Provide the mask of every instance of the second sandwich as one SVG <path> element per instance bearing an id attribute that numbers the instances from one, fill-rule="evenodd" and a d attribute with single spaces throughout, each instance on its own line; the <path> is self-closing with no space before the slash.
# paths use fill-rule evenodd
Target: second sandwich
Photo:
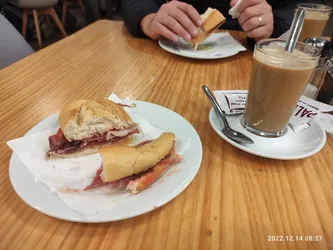
<path id="1" fill-rule="evenodd" d="M 126 188 L 127 191 L 134 194 L 139 192 L 145 189 L 154 183 L 157 179 L 161 177 L 170 166 L 175 163 L 181 161 L 181 157 L 175 153 L 175 135 L 172 133 L 164 133 L 159 137 L 152 141 L 148 141 L 141 143 L 135 147 L 132 147 L 124 145 L 116 145 L 100 149 L 103 163 L 101 168 L 97 171 L 95 179 L 92 182 L 85 190 L 92 190 L 107 185 L 112 189 Z"/>

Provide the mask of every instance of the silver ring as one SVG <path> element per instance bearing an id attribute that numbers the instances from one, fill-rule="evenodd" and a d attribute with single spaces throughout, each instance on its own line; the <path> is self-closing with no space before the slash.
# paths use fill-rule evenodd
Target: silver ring
<path id="1" fill-rule="evenodd" d="M 258 15 L 259 25 L 257 26 L 261 26 L 262 25 L 262 21 L 263 21 L 261 14 L 259 17 Z"/>

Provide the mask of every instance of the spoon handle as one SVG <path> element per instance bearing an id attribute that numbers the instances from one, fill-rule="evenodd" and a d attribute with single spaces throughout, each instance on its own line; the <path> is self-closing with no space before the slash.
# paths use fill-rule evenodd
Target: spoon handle
<path id="1" fill-rule="evenodd" d="M 299 9 L 301 8 L 297 9 L 296 9 L 295 13 L 290 30 L 290 34 L 286 42 L 285 49 L 285 51 L 292 53 L 296 46 L 298 38 L 299 38 L 302 28 L 304 22 L 305 14 L 305 9 Z"/>
<path id="2" fill-rule="evenodd" d="M 229 128 L 229 125 L 225 116 L 225 112 L 223 111 L 213 95 L 207 86 L 203 85 L 202 88 L 205 93 L 209 99 L 215 109 L 219 114 L 226 128 Z"/>

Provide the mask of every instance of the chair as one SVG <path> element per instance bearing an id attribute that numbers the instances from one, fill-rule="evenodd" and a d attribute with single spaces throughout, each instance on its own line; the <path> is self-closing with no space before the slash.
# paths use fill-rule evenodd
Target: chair
<path id="1" fill-rule="evenodd" d="M 34 51 L 26 41 L 20 34 L 16 29 L 4 16 L 0 14 L 0 29 L 1 33 L 0 38 L 0 70 L 5 67 L 25 57 L 34 53 Z"/>
<path id="2" fill-rule="evenodd" d="M 58 3 L 58 0 L 16 0 L 12 2 L 18 6 L 18 7 L 23 8 L 23 14 L 22 35 L 25 39 L 26 37 L 26 32 L 28 17 L 29 14 L 33 14 L 37 35 L 39 46 L 41 49 L 42 47 L 42 40 L 40 28 L 39 23 L 39 16 L 42 15 L 46 16 L 46 19 L 49 23 L 49 17 L 47 16 L 51 15 L 62 34 L 66 38 L 67 34 L 53 7 Z"/>
<path id="3" fill-rule="evenodd" d="M 86 18 L 85 9 L 84 5 L 82 0 L 63 0 L 62 17 L 62 22 L 63 26 L 65 26 L 66 16 L 67 15 L 68 7 L 72 6 L 73 5 L 78 5 L 80 7 L 83 17 Z"/>

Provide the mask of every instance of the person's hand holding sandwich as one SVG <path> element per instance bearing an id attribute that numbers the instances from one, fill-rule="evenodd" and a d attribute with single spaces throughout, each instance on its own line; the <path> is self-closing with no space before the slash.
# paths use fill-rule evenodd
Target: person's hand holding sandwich
<path id="1" fill-rule="evenodd" d="M 164 37 L 173 41 L 178 41 L 178 35 L 187 41 L 194 41 L 200 32 L 200 28 L 205 25 L 204 18 L 207 18 L 207 13 L 200 16 L 196 9 L 192 5 L 178 1 L 171 1 L 161 6 L 161 8 L 155 13 L 150 14 L 144 17 L 140 23 L 143 33 L 154 40 Z M 240 14 L 238 21 L 240 25 L 250 38 L 257 40 L 271 37 L 273 30 L 273 15 L 271 6 L 264 0 L 243 0 L 238 7 Z M 237 0 L 232 0 L 230 3 L 231 7 L 236 4 Z M 221 19 L 217 19 L 212 22 L 220 22 L 225 23 Z M 214 33 L 208 31 L 206 33 Z M 220 13 L 224 19 L 223 15 Z"/>
<path id="2" fill-rule="evenodd" d="M 178 36 L 182 37 L 184 40 L 188 41 L 192 38 L 198 35 L 198 28 L 202 26 L 203 22 L 199 14 L 195 8 L 189 4 L 177 1 L 172 1 L 162 5 L 157 13 L 153 13 L 146 16 L 142 19 L 141 24 L 141 28 L 145 35 L 149 37 L 154 40 L 164 37 L 172 41 L 178 41 Z"/>

